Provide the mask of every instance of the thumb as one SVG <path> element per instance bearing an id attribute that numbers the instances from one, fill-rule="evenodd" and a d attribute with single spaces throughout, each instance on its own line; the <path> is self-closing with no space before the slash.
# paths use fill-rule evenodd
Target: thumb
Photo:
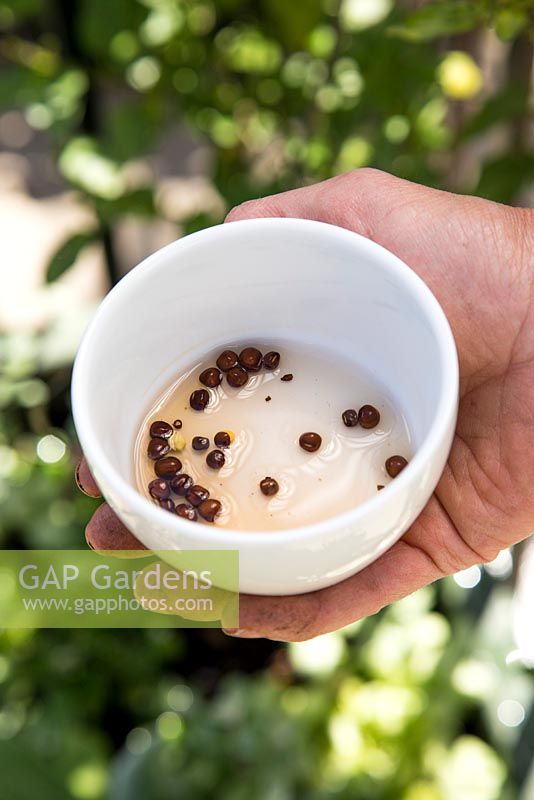
<path id="1" fill-rule="evenodd" d="M 226 218 L 226 222 L 265 217 L 277 217 L 300 218 L 321 221 L 349 229 L 386 246 L 390 237 L 388 226 L 383 224 L 384 218 L 389 218 L 396 209 L 418 202 L 419 208 L 423 208 L 427 201 L 443 193 L 410 182 L 372 168 L 361 168 L 313 185 L 242 203 L 231 210 Z"/>

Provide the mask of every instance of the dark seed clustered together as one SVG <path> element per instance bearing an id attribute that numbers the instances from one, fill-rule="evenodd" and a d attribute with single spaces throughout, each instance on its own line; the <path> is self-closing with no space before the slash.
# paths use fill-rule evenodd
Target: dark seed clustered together
<path id="1" fill-rule="evenodd" d="M 170 448 L 169 441 L 160 437 L 153 436 L 149 443 L 148 450 L 149 457 L 155 459 L 154 470 L 157 477 L 148 484 L 148 490 L 151 497 L 163 508 L 181 517 L 196 522 L 199 513 L 206 521 L 213 522 L 222 509 L 220 501 L 213 499 L 209 499 L 209 491 L 204 487 L 194 483 L 192 477 L 185 473 L 180 472 L 182 468 L 182 462 L 176 456 L 165 456 Z M 201 450 L 209 448 L 209 438 L 197 436 L 192 439 L 192 449 Z M 150 433 L 159 433 L 167 431 L 167 422 L 159 420 L 151 424 Z M 171 492 L 187 501 L 176 505 L 171 496 Z M 221 451 L 212 451 L 216 453 Z"/>
<path id="2" fill-rule="evenodd" d="M 177 419 L 171 424 L 162 420 L 153 421 L 149 428 L 150 439 L 147 450 L 148 457 L 155 462 L 154 467 L 156 478 L 148 484 L 149 495 L 163 508 L 191 521 L 197 521 L 199 514 L 206 522 L 214 522 L 222 508 L 221 502 L 211 497 L 208 489 L 194 482 L 192 476 L 181 472 L 182 464 L 179 458 L 170 455 L 172 431 L 182 429 L 182 420 Z M 275 371 L 280 365 L 280 353 L 271 350 L 264 355 L 256 347 L 248 346 L 239 353 L 229 349 L 223 351 L 216 360 L 216 366 L 204 369 L 199 376 L 199 382 L 208 388 L 194 389 L 189 398 L 191 409 L 203 412 L 209 404 L 210 396 L 208 389 L 215 389 L 220 385 L 225 374 L 228 385 L 235 389 L 245 386 L 251 374 L 264 370 Z M 359 426 L 365 429 L 374 429 L 380 423 L 380 413 L 373 405 L 365 404 L 359 410 L 347 409 L 341 414 L 344 425 L 349 428 Z M 317 452 L 323 443 L 319 433 L 309 431 L 299 435 L 300 448 L 309 453 Z M 403 456 L 393 455 L 386 460 L 385 469 L 390 478 L 395 478 L 406 466 L 408 462 Z M 218 471 L 225 465 L 226 457 L 222 449 L 213 449 L 206 455 L 206 463 L 212 469 Z M 276 495 L 280 489 L 278 481 L 267 475 L 259 484 L 262 494 L 268 497 Z M 229 448 L 233 438 L 228 431 L 219 431 L 214 438 L 215 448 Z M 195 436 L 192 440 L 192 449 L 196 451 L 208 450 L 210 444 L 209 437 Z M 281 382 L 290 382 L 295 377 L 290 372 L 280 377 Z M 186 500 L 177 504 L 171 499 L 171 492 Z M 377 491 L 383 490 L 384 485 L 377 484 Z M 270 401 L 272 396 L 267 396 L 265 401 Z"/>
<path id="3" fill-rule="evenodd" d="M 220 450 L 217 449 L 210 451 L 206 457 L 206 462 L 209 467 L 215 470 L 219 470 L 224 466 L 225 462 L 225 454 Z"/>
<path id="4" fill-rule="evenodd" d="M 199 389 L 192 392 L 190 396 L 190 405 L 192 409 L 199 411 L 204 411 L 207 406 L 209 402 L 209 392 L 205 389 Z"/>
<path id="5" fill-rule="evenodd" d="M 215 445 L 220 448 L 221 447 L 230 447 L 231 441 L 230 434 L 226 431 L 220 431 L 215 434 L 214 441 Z"/>

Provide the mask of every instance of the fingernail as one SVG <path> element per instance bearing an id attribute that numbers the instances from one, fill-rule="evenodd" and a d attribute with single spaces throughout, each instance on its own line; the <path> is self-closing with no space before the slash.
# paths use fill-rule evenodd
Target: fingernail
<path id="1" fill-rule="evenodd" d="M 74 478 L 75 476 L 75 481 L 79 490 L 83 491 L 83 489 L 80 483 L 79 476 L 80 463 L 78 463 L 75 469 L 75 473 Z"/>
<path id="2" fill-rule="evenodd" d="M 75 476 L 75 481 L 79 490 L 85 495 L 88 497 L 93 497 L 86 490 L 80 481 L 79 474 L 80 469 L 81 465 L 81 460 L 77 465 L 75 469 L 74 478 Z"/>
<path id="3" fill-rule="evenodd" d="M 234 637 L 243 638 L 262 638 L 262 635 L 258 633 L 244 629 L 234 628 L 223 628 L 222 630 L 226 635 Z"/>

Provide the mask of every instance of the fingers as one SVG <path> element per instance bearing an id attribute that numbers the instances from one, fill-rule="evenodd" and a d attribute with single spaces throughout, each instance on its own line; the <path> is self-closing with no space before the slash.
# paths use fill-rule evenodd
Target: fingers
<path id="1" fill-rule="evenodd" d="M 257 638 L 262 637 L 283 641 L 302 641 L 344 627 L 357 620 L 376 613 L 386 605 L 410 594 L 417 589 L 432 582 L 441 576 L 437 568 L 424 552 L 401 540 L 375 562 L 354 576 L 332 587 L 308 594 L 289 597 L 264 597 L 248 595 L 241 596 L 239 612 L 240 630 L 225 632 L 245 638 Z"/>
<path id="2" fill-rule="evenodd" d="M 376 561 L 352 577 L 331 587 L 307 594 L 287 597 L 268 597 L 244 595 L 240 598 L 238 630 L 226 630 L 228 634 L 248 638 L 264 637 L 284 641 L 302 641 L 346 626 L 364 617 L 374 614 L 387 605 L 401 598 L 457 569 L 454 554 L 444 560 L 438 553 L 447 539 L 454 538 L 454 528 L 437 501 L 433 499 L 405 536 Z"/>
<path id="3" fill-rule="evenodd" d="M 202 623 L 207 622 L 220 621 L 225 608 L 234 597 L 233 593 L 212 586 L 208 588 L 199 586 L 185 579 L 183 571 L 162 562 L 152 562 L 136 575 L 134 587 L 134 594 L 136 598 L 145 609 L 163 614 L 178 616 L 188 620 Z M 155 583 L 152 578 L 155 568 L 159 568 L 159 577 Z M 234 621 L 236 615 L 234 610 Z"/>
<path id="4" fill-rule="evenodd" d="M 145 555 L 146 547 L 126 528 L 108 505 L 104 503 L 96 511 L 86 527 L 86 539 L 88 544 L 92 549 L 100 551 L 139 551 L 140 556 Z"/>
<path id="5" fill-rule="evenodd" d="M 302 218 L 322 221 L 352 230 L 387 246 L 390 238 L 388 227 L 380 222 L 398 208 L 417 200 L 421 208 L 429 197 L 434 198 L 445 193 L 417 185 L 375 169 L 362 168 L 313 185 L 256 200 L 246 202 L 232 209 L 226 218 L 227 222 L 253 218 L 274 217 Z"/>
<path id="6" fill-rule="evenodd" d="M 100 491 L 94 479 L 84 458 L 82 457 L 75 470 L 75 479 L 78 486 L 82 492 L 91 497 L 96 498 L 101 496 Z"/>

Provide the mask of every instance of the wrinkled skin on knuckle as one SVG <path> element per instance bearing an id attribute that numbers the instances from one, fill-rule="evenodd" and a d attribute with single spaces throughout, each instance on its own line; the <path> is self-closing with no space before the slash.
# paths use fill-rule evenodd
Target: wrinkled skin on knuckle
<path id="1" fill-rule="evenodd" d="M 260 596 L 248 596 L 240 606 L 240 626 L 246 629 L 256 631 L 268 638 L 284 641 L 302 641 L 313 638 L 322 632 L 319 628 L 320 600 L 317 593 L 288 597 L 271 597 L 267 600 Z"/>

